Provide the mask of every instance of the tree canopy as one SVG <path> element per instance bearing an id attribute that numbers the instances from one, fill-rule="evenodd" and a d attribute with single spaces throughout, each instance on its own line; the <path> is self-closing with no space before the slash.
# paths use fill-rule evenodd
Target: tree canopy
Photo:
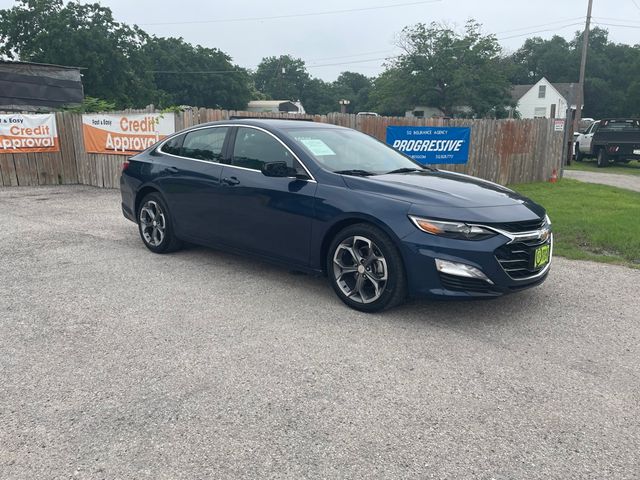
<path id="1" fill-rule="evenodd" d="M 590 32 L 585 78 L 585 102 L 583 115 L 596 118 L 608 116 L 640 116 L 640 45 L 633 46 L 611 42 L 608 38 L 608 33 L 604 28 L 596 27 Z M 504 64 L 511 82 L 515 84 L 531 84 L 536 82 L 543 76 L 553 83 L 577 82 L 582 44 L 582 33 L 578 32 L 570 42 L 556 35 L 547 41 L 538 37 L 527 39 L 521 48 L 506 58 Z"/>
<path id="2" fill-rule="evenodd" d="M 534 84 L 543 76 L 553 83 L 577 82 L 582 38 L 580 31 L 570 41 L 556 35 L 549 39 L 528 38 L 517 51 L 509 54 L 503 52 L 495 36 L 483 33 L 480 23 L 470 20 L 461 31 L 438 23 L 409 25 L 401 32 L 398 43 L 403 53 L 386 62 L 384 71 L 374 78 L 351 71 L 343 71 L 335 81 L 330 82 L 311 76 L 303 59 L 286 54 L 264 58 L 253 72 L 236 65 L 228 54 L 218 49 L 191 44 L 180 38 L 150 36 L 139 27 L 117 22 L 109 8 L 100 5 L 58 0 L 17 0 L 14 6 L 0 11 L 0 58 L 83 67 L 83 83 L 87 97 L 92 97 L 88 108 L 114 104 L 117 108 L 140 107 L 153 103 L 161 107 L 181 105 L 243 109 L 250 99 L 272 99 L 301 100 L 307 112 L 322 114 L 339 110 L 339 99 L 350 100 L 349 112 L 374 111 L 381 114 L 400 115 L 418 105 L 438 108 L 446 115 L 485 117 L 502 117 L 513 103 L 510 93 L 511 84 Z M 596 117 L 640 115 L 640 47 L 611 42 L 605 29 L 597 27 L 591 31 L 586 72 L 584 116 Z"/>
<path id="3" fill-rule="evenodd" d="M 466 23 L 464 32 L 460 33 L 448 27 L 433 22 L 429 25 L 419 24 L 404 29 L 399 45 L 404 51 L 393 64 L 400 73 L 404 92 L 407 97 L 405 103 L 416 105 L 424 105 L 438 108 L 449 116 L 461 111 L 466 113 L 470 111 L 474 116 L 502 115 L 510 102 L 509 83 L 504 71 L 499 68 L 501 50 L 494 35 L 483 35 L 479 24 L 473 20 Z"/>

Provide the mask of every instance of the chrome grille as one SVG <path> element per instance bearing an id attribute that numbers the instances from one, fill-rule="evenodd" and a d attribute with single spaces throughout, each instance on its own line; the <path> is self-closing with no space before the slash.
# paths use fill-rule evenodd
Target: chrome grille
<path id="1" fill-rule="evenodd" d="M 538 230 L 542 228 L 544 224 L 544 218 L 540 219 L 525 221 L 514 222 L 496 223 L 486 223 L 487 226 L 514 233 L 526 232 Z"/>
<path id="2" fill-rule="evenodd" d="M 509 276 L 514 279 L 521 279 L 530 277 L 536 275 L 544 269 L 547 265 L 537 268 L 533 268 L 533 259 L 535 248 L 549 243 L 548 239 L 542 240 L 521 241 L 507 244 L 502 246 L 495 250 L 495 256 L 502 267 Z"/>

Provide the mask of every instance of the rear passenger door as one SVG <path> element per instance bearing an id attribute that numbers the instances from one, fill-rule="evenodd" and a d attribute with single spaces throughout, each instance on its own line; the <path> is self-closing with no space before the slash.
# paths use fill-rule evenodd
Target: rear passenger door
<path id="1" fill-rule="evenodd" d="M 219 210 L 221 206 L 222 195 L 220 179 L 223 167 L 221 162 L 225 157 L 225 151 L 230 126 L 213 126 L 192 130 L 183 135 L 180 144 L 168 142 L 161 147 L 161 151 L 166 157 L 164 161 L 166 168 L 158 182 L 167 200 L 178 235 L 182 238 L 206 242 L 219 239 L 220 229 L 215 227 L 219 221 Z"/>
<path id="2" fill-rule="evenodd" d="M 224 167 L 221 181 L 225 199 L 222 225 L 225 230 L 225 237 L 231 245 L 273 258 L 308 266 L 312 215 L 317 184 L 291 151 L 274 135 L 260 128 L 243 126 L 237 128 L 233 144 L 230 148 L 230 163 Z M 262 172 L 262 167 L 269 162 L 286 162 L 289 167 L 294 168 L 300 177 L 267 177 Z"/>

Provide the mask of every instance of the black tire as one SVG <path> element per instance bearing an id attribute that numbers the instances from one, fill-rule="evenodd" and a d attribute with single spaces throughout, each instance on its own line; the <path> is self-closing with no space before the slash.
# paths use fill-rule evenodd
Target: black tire
<path id="1" fill-rule="evenodd" d="M 599 168 L 603 168 L 608 166 L 609 164 L 609 157 L 604 148 L 600 148 L 598 151 L 597 158 L 597 167 Z"/>
<path id="2" fill-rule="evenodd" d="M 147 248 L 153 252 L 158 254 L 169 253 L 177 250 L 182 247 L 182 243 L 175 235 L 170 212 L 163 199 L 158 193 L 150 193 L 143 198 L 136 213 L 136 218 L 141 239 Z M 152 217 L 149 213 L 154 212 Z"/>
<path id="3" fill-rule="evenodd" d="M 579 149 L 579 145 L 580 144 L 576 143 L 575 148 L 575 160 L 579 162 L 581 162 L 584 160 L 585 156 Z"/>
<path id="4" fill-rule="evenodd" d="M 388 309 L 398 305 L 404 301 L 407 295 L 407 283 L 403 260 L 394 242 L 380 229 L 367 223 L 359 223 L 347 227 L 339 232 L 332 241 L 328 250 L 326 265 L 329 282 L 339 298 L 349 307 L 364 312 L 376 312 Z"/>

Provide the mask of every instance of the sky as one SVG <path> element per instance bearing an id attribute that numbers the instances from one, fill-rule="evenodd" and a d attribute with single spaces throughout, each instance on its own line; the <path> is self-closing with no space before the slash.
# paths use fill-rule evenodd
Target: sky
<path id="1" fill-rule="evenodd" d="M 549 38 L 555 33 L 571 40 L 575 31 L 583 28 L 588 0 L 324 0 L 320 2 L 297 0 L 178 0 L 100 0 L 101 5 L 110 7 L 118 21 L 138 25 L 150 34 L 183 37 L 187 42 L 217 48 L 230 55 L 235 63 L 243 67 L 254 69 L 263 57 L 287 54 L 304 59 L 310 74 L 331 82 L 344 70 L 355 71 L 373 77 L 381 72 L 386 58 L 400 53 L 395 43 L 403 27 L 419 23 L 442 22 L 461 29 L 469 18 L 481 22 L 485 33 L 494 33 L 507 53 L 518 49 L 529 36 Z M 593 23 L 609 29 L 611 41 L 640 45 L 640 0 L 593 0 Z M 0 0 L 0 9 L 15 5 L 12 0 Z"/>

